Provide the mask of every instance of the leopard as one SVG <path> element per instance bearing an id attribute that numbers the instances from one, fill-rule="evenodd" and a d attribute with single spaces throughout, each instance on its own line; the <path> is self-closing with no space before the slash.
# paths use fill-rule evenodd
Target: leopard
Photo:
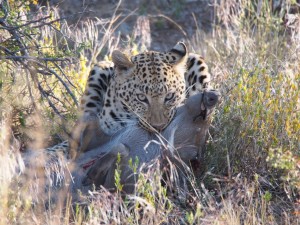
<path id="1" fill-rule="evenodd" d="M 160 52 L 150 51 L 133 56 L 130 58 L 119 50 L 115 50 L 112 54 L 112 63 L 103 63 L 96 65 L 91 71 L 87 83 L 86 90 L 81 101 L 81 110 L 86 114 L 95 114 L 99 115 L 99 123 L 101 128 L 106 134 L 111 135 L 129 124 L 133 122 L 138 122 L 141 126 L 150 131 L 162 131 L 171 121 L 176 111 L 176 108 L 183 103 L 185 99 L 201 91 L 209 86 L 211 78 L 207 65 L 202 57 L 196 54 L 187 52 L 187 48 L 184 43 L 180 42 L 167 52 Z"/>
<path id="2" fill-rule="evenodd" d="M 142 127 L 150 132 L 160 132 L 165 129 L 172 120 L 176 112 L 176 108 L 183 104 L 186 99 L 210 87 L 211 76 L 207 65 L 203 57 L 195 53 L 189 53 L 186 46 L 183 42 L 179 42 L 167 52 L 148 51 L 136 55 L 130 56 L 119 50 L 114 50 L 112 54 L 112 62 L 107 62 L 103 61 L 96 64 L 91 70 L 88 77 L 85 90 L 80 102 L 80 118 L 87 118 L 91 117 L 97 118 L 97 122 L 100 128 L 106 135 L 110 136 L 116 133 L 123 128 L 132 125 L 138 124 Z M 56 151 L 59 149 L 69 148 L 67 140 L 54 148 L 48 148 L 47 151 Z"/>

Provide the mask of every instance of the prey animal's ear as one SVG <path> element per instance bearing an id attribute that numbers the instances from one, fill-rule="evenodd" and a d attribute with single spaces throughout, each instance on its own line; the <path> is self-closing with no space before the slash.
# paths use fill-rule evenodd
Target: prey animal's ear
<path id="1" fill-rule="evenodd" d="M 125 70 L 125 71 L 133 67 L 133 64 L 128 58 L 125 54 L 118 50 L 114 50 L 112 54 L 112 60 L 116 68 L 120 70 Z"/>
<path id="2" fill-rule="evenodd" d="M 219 91 L 211 89 L 212 90 L 205 90 L 202 95 L 202 99 L 200 116 L 204 119 L 202 120 L 206 120 L 206 119 L 213 111 L 219 101 L 220 101 L 221 95 Z"/>

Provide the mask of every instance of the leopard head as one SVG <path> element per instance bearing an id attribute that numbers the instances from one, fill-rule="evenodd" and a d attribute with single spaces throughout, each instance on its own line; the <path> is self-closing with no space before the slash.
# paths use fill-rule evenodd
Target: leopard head
<path id="1" fill-rule="evenodd" d="M 162 131 L 171 121 L 176 111 L 176 107 L 180 105 L 185 100 L 185 81 L 184 74 L 186 70 L 186 63 L 188 55 L 186 46 L 180 42 L 167 52 L 156 52 L 152 51 L 139 54 L 130 58 L 119 50 L 115 50 L 112 55 L 112 59 L 115 67 L 115 74 L 107 91 L 104 107 L 100 120 L 100 124 L 104 131 L 109 134 L 113 133 L 126 124 L 126 121 L 134 120 L 139 122 L 144 128 L 152 132 L 157 131 Z M 104 119 L 103 113 L 106 117 Z"/>

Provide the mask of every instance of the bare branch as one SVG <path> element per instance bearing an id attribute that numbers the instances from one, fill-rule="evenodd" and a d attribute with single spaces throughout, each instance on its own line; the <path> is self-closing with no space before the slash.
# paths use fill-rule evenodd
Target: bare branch
<path id="1" fill-rule="evenodd" d="M 0 59 L 4 60 L 5 59 L 12 59 L 17 61 L 20 60 L 24 59 L 28 60 L 37 61 L 53 62 L 64 61 L 70 61 L 70 59 L 66 58 L 45 58 L 39 57 L 23 56 L 19 56 L 14 55 L 10 56 L 0 56 Z M 9 52 L 8 49 L 3 48 L 5 47 L 0 46 L 0 50 L 2 48 L 4 50 L 8 53 Z"/>
<path id="2" fill-rule="evenodd" d="M 68 94 L 77 107 L 78 103 L 77 100 L 73 93 L 70 89 L 68 84 L 63 80 L 66 79 L 69 84 L 75 87 L 65 74 L 63 70 L 59 65 L 58 62 L 71 62 L 71 58 L 48 57 L 44 57 L 42 52 L 40 51 L 41 47 L 32 34 L 25 30 L 24 28 L 31 28 L 29 29 L 37 28 L 41 29 L 42 27 L 49 26 L 53 29 L 51 25 L 56 22 L 62 20 L 62 18 L 55 19 L 47 22 L 47 20 L 52 17 L 50 15 L 18 25 L 13 25 L 6 19 L 10 16 L 9 11 L 9 6 L 7 0 L 5 0 L 0 3 L 0 8 L 3 12 L 4 16 L 0 18 L 1 29 L 6 31 L 12 36 L 7 40 L 11 40 L 14 43 L 13 48 L 7 47 L 0 44 L 0 50 L 5 54 L 0 56 L 0 60 L 6 60 L 15 62 L 20 64 L 28 71 L 33 81 L 40 93 L 42 97 L 46 99 L 49 105 L 58 116 L 63 117 L 57 108 L 49 98 L 51 94 L 46 91 L 41 84 L 37 75 L 40 74 L 45 76 L 54 75 L 58 82 L 62 84 Z M 58 69 L 58 72 L 54 69 L 49 68 L 48 61 Z M 32 98 L 32 92 L 27 76 L 27 85 Z M 57 100 L 62 104 L 64 104 L 58 98 L 53 95 L 50 97 Z M 37 54 L 40 56 L 35 56 Z"/>
<path id="3" fill-rule="evenodd" d="M 6 20 L 8 15 L 8 11 L 7 6 L 8 8 L 8 4 L 7 0 L 3 0 L 0 4 L 0 9 L 4 12 L 4 16 L 1 18 L 0 19 L 0 24 Z"/>
<path id="4" fill-rule="evenodd" d="M 40 84 L 39 82 L 38 84 L 38 88 L 41 94 L 44 98 L 46 98 L 47 101 L 50 106 L 58 116 L 64 119 L 65 119 L 60 113 L 59 111 L 52 102 L 49 98 L 49 94 L 46 92 L 44 90 Z"/>
<path id="5" fill-rule="evenodd" d="M 68 93 L 69 93 L 73 100 L 77 107 L 78 105 L 78 103 L 76 98 L 72 92 L 69 88 L 68 86 L 57 73 L 53 70 L 47 67 L 39 62 L 36 62 L 38 66 L 39 66 L 47 70 L 52 74 L 55 75 L 55 76 L 63 85 L 66 89 Z"/>

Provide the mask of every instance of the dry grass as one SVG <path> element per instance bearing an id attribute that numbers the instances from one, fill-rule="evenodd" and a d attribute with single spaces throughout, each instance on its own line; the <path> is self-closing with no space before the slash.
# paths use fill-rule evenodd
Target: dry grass
<path id="1" fill-rule="evenodd" d="M 272 8 L 268 1 L 260 1 L 259 6 L 250 1 L 228 1 L 222 0 L 215 4 L 215 25 L 211 34 L 204 34 L 198 29 L 191 39 L 187 40 L 195 51 L 204 55 L 214 77 L 213 85 L 221 90 L 223 98 L 215 114 L 205 155 L 204 173 L 190 179 L 192 185 L 186 202 L 178 201 L 177 196 L 170 194 L 169 189 L 160 182 L 162 175 L 160 170 L 154 170 L 150 173 L 140 176 L 136 194 L 122 198 L 120 192 L 110 193 L 103 189 L 91 192 L 81 200 L 79 204 L 73 204 L 66 190 L 58 191 L 56 186 L 51 187 L 49 177 L 45 177 L 43 169 L 28 173 L 21 155 L 22 143 L 37 148 L 47 146 L 53 137 L 63 139 L 67 136 L 63 130 L 69 130 L 76 118 L 76 106 L 62 84 L 54 75 L 37 74 L 38 81 L 49 95 L 51 101 L 62 116 L 57 116 L 49 106 L 49 102 L 40 92 L 30 73 L 17 61 L 7 59 L 0 61 L 1 95 L 0 151 L 0 224 L 299 224 L 300 210 L 299 192 L 300 188 L 300 63 L 300 14 L 283 14 L 291 5 L 289 1 L 277 15 L 272 14 Z M 71 28 L 65 23 L 59 21 L 51 26 L 41 26 L 37 28 L 44 35 L 39 41 L 42 53 L 33 48 L 29 52 L 35 57 L 69 57 L 72 61 L 65 61 L 57 66 L 48 62 L 47 66 L 57 72 L 77 100 L 85 86 L 85 80 L 91 65 L 89 59 L 109 58 L 110 52 L 120 44 L 119 36 L 113 34 L 118 17 L 116 13 L 111 20 L 88 21 L 76 28 Z M 1 29 L 1 38 L 9 40 L 9 33 Z M 0 46 L 11 47 L 8 42 L 2 42 Z M 4 52 L 0 49 L 1 57 Z M 284 24 L 282 18 L 286 19 Z"/>

